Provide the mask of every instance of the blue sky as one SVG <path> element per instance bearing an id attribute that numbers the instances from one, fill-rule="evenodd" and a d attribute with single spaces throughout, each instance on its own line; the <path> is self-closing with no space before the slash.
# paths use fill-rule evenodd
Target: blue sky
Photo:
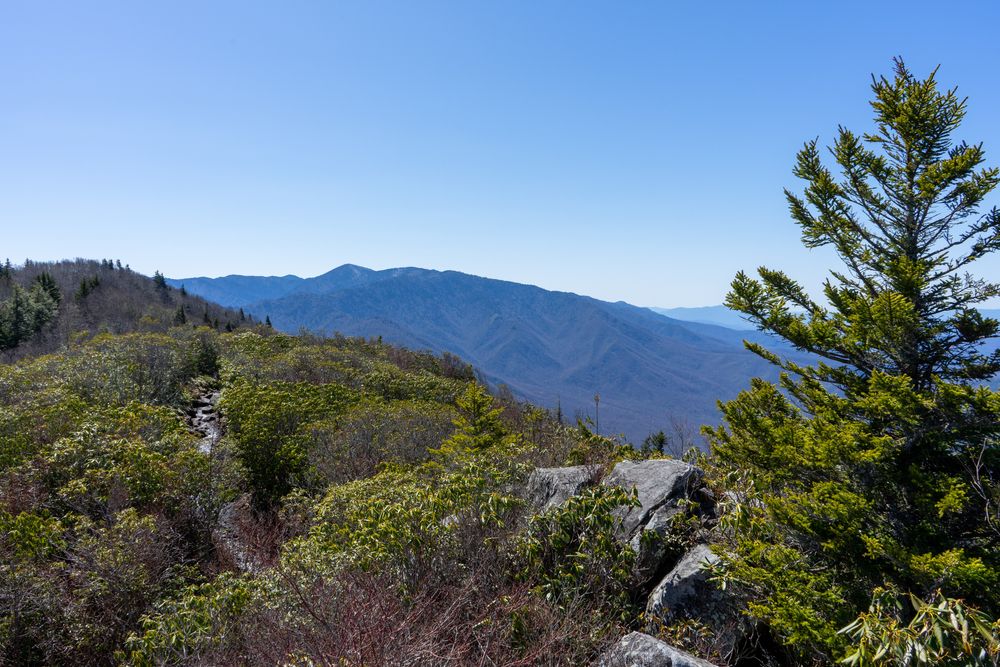
<path id="1" fill-rule="evenodd" d="M 702 305 L 720 302 L 735 271 L 763 264 L 784 269 L 813 287 L 833 261 L 827 252 L 804 250 L 785 210 L 782 187 L 797 187 L 790 171 L 796 149 L 808 138 L 831 139 L 838 124 L 868 130 L 870 73 L 888 73 L 893 55 L 902 55 L 919 75 L 940 64 L 939 80 L 971 98 L 962 138 L 984 142 L 994 165 L 1000 162 L 1000 2 L 681 3 L 653 2 L 94 2 L 0 2 L 0 254 L 16 261 L 80 256 L 120 258 L 138 270 L 176 277 L 238 273 L 315 275 L 347 261 L 376 268 L 406 265 L 457 270 L 646 305 Z M 1000 261 L 990 259 L 978 272 L 1000 278 Z"/>

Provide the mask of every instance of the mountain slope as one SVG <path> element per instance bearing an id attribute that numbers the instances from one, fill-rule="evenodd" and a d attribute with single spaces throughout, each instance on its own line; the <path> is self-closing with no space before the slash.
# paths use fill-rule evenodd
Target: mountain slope
<path id="1" fill-rule="evenodd" d="M 259 317 L 269 315 L 276 328 L 294 332 L 303 327 L 313 331 L 359 336 L 380 336 L 387 341 L 419 349 L 450 352 L 473 364 L 492 382 L 505 384 L 518 394 L 534 402 L 552 407 L 560 404 L 567 416 L 595 416 L 594 395 L 599 392 L 601 432 L 623 432 L 634 441 L 677 420 L 693 426 L 717 421 L 716 401 L 733 397 L 755 375 L 775 376 L 772 367 L 741 347 L 744 334 L 715 326 L 679 322 L 639 307 L 459 273 L 411 269 L 372 271 L 348 265 L 313 279 L 301 280 L 279 297 L 250 302 L 251 297 L 279 284 L 273 279 L 220 278 L 210 283 L 218 295 L 238 291 L 249 283 L 253 288 L 230 297 L 229 304 L 243 303 Z M 171 281 L 201 294 L 204 282 L 188 279 Z"/>
<path id="2" fill-rule="evenodd" d="M 136 272 L 118 262 L 78 259 L 53 262 L 28 261 L 22 265 L 0 267 L 0 362 L 52 352 L 72 341 L 78 343 L 100 333 L 163 332 L 181 323 L 191 326 L 204 325 L 230 329 L 253 326 L 253 320 L 194 294 L 171 288 L 155 279 Z M 12 328 L 10 302 L 19 294 L 31 290 L 41 279 L 48 283 L 55 299 L 55 309 L 50 319 L 39 325 L 34 333 L 13 345 L 3 340 L 5 330 Z"/>

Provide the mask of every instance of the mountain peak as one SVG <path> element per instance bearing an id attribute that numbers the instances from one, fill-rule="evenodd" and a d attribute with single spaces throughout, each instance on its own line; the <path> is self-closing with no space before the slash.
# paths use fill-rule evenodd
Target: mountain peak
<path id="1" fill-rule="evenodd" d="M 336 275 L 345 274 L 367 274 L 376 273 L 373 269 L 350 263 L 345 263 L 313 278 L 307 279 L 308 280 L 314 280 Z"/>

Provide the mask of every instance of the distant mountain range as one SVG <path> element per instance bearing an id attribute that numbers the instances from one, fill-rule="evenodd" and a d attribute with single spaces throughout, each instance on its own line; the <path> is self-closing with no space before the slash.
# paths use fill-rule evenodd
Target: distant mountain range
<path id="1" fill-rule="evenodd" d="M 742 314 L 732 310 L 723 305 L 714 306 L 662 308 L 652 307 L 651 310 L 665 316 L 684 321 L 716 325 L 739 331 L 751 331 L 755 329 L 754 325 L 747 321 Z M 985 316 L 1000 320 L 1000 309 L 988 309 L 980 308 L 980 312 Z"/>
<path id="2" fill-rule="evenodd" d="M 553 408 L 560 404 L 566 416 L 595 416 L 594 394 L 600 394 L 600 432 L 625 434 L 633 443 L 676 422 L 696 426 L 719 421 L 716 401 L 733 398 L 754 376 L 777 377 L 773 367 L 743 348 L 743 338 L 766 342 L 770 348 L 803 361 L 803 355 L 757 331 L 722 306 L 699 309 L 650 309 L 456 272 L 406 268 L 378 271 L 346 264 L 315 278 L 239 276 L 169 279 L 170 284 L 226 306 L 243 308 L 262 319 L 268 315 L 276 328 L 293 333 L 303 328 L 317 333 L 376 337 L 412 348 L 454 353 L 474 365 L 491 383 L 508 385 L 515 393 L 535 403 Z"/>
<path id="3" fill-rule="evenodd" d="M 722 305 L 715 306 L 693 307 L 658 308 L 654 307 L 650 309 L 659 314 L 683 321 L 716 325 L 731 329 L 743 331 L 755 330 L 755 327 L 740 314 Z"/>
<path id="4" fill-rule="evenodd" d="M 204 278 L 168 279 L 168 283 L 176 287 L 184 285 L 186 290 L 220 304 L 241 307 L 255 306 L 261 302 L 296 295 L 329 293 L 355 287 L 360 287 L 384 280 L 396 278 L 417 276 L 429 272 L 419 268 L 403 268 L 377 271 L 354 265 L 346 264 L 317 277 L 303 278 L 294 275 L 278 276 L 251 276 L 233 275 L 217 278 Z"/>

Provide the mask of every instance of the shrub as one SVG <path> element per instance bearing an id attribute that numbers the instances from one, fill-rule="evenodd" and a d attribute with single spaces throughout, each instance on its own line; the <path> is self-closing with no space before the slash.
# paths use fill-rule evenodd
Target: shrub
<path id="1" fill-rule="evenodd" d="M 531 518 L 524 534 L 519 541 L 518 549 L 525 561 L 521 577 L 535 582 L 548 601 L 566 606 L 581 597 L 610 610 L 624 620 L 630 615 L 630 593 L 636 553 L 619 538 L 623 508 L 639 506 L 637 495 L 616 486 L 592 486 L 558 506 Z"/>
<path id="2" fill-rule="evenodd" d="M 236 455 L 246 471 L 247 483 L 259 508 L 269 508 L 292 489 L 294 480 L 305 472 L 308 460 L 308 436 L 304 427 L 309 423 L 338 416 L 358 398 L 357 394 L 339 385 L 314 385 L 306 383 L 274 383 L 260 386 L 241 380 L 227 388 L 219 405 L 227 420 L 230 438 L 233 442 Z"/>
<path id="3" fill-rule="evenodd" d="M 851 639 L 855 645 L 842 663 L 859 667 L 936 665 L 961 667 L 994 666 L 1000 659 L 1000 619 L 996 620 L 956 599 L 946 597 L 939 592 L 929 602 L 912 595 L 902 597 L 897 591 L 876 589 L 868 612 L 862 614 L 852 623 L 840 631 Z M 912 610 L 905 610 L 903 599 L 908 596 Z"/>

